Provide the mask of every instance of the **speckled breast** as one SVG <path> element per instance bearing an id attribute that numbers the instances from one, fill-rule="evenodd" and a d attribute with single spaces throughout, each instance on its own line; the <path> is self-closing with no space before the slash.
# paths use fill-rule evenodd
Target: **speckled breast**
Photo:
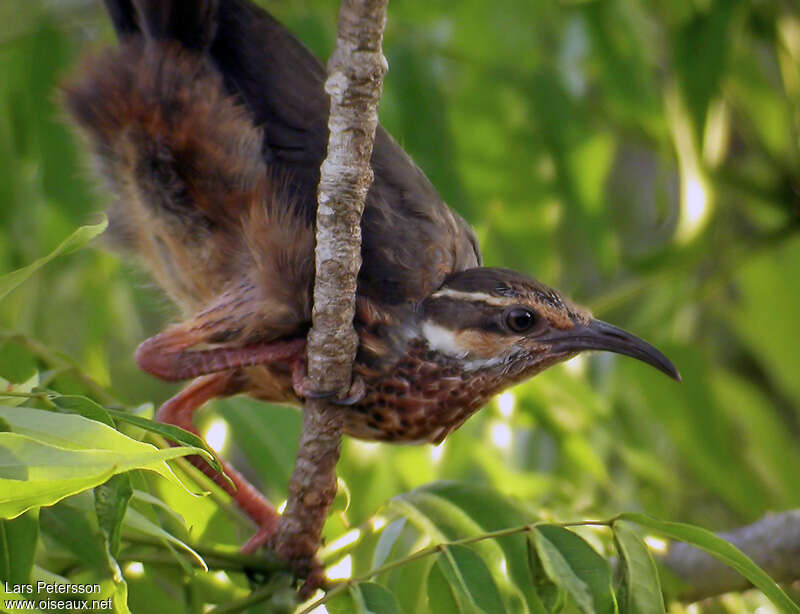
<path id="1" fill-rule="evenodd" d="M 455 360 L 444 360 L 419 344 L 411 344 L 408 353 L 385 374 L 374 377 L 365 377 L 366 392 L 362 400 L 347 409 L 345 420 L 345 433 L 360 439 L 405 443 L 425 442 L 438 443 L 458 427 L 506 383 L 507 378 L 491 373 L 465 372 Z"/>

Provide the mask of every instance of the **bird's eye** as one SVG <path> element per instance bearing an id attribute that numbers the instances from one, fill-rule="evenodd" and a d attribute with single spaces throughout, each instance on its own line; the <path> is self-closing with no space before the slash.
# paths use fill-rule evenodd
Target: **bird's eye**
<path id="1" fill-rule="evenodd" d="M 537 318 L 533 311 L 525 308 L 513 308 L 506 313 L 506 325 L 513 331 L 519 333 L 523 333 L 531 329 L 536 322 Z"/>

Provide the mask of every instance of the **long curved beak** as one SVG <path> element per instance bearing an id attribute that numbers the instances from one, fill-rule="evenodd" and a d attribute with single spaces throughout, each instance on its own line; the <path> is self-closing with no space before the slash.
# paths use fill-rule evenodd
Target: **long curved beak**
<path id="1" fill-rule="evenodd" d="M 608 351 L 633 357 L 654 367 L 680 383 L 681 377 L 676 368 L 668 358 L 657 349 L 642 339 L 624 330 L 600 320 L 593 320 L 587 325 L 579 324 L 569 330 L 560 331 L 543 340 L 551 345 L 551 350 L 558 352 L 572 352 L 588 350 L 595 350 Z"/>

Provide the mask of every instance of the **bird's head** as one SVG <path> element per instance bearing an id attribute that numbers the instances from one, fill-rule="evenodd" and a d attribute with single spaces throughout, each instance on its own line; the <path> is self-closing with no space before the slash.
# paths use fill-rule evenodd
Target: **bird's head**
<path id="1" fill-rule="evenodd" d="M 593 317 L 587 311 L 571 304 L 556 291 L 531 278 L 511 270 L 483 267 L 467 270 L 451 275 L 438 290 L 421 302 L 418 311 L 419 330 L 429 349 L 446 360 L 451 359 L 460 363 L 465 371 L 495 371 L 515 381 L 532 376 L 553 365 L 586 350 L 608 351 L 630 356 L 647 363 L 680 382 L 680 375 L 672 363 L 656 348 L 628 332 Z"/>

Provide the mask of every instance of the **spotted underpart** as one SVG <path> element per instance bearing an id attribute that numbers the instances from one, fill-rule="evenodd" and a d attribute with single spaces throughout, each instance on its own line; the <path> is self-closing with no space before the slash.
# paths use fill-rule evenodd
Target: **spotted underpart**
<path id="1" fill-rule="evenodd" d="M 363 398 L 345 413 L 345 433 L 356 438 L 401 443 L 440 442 L 486 403 L 493 396 L 502 390 L 564 359 L 564 357 L 545 356 L 535 357 L 520 355 L 511 356 L 507 362 L 478 373 L 465 372 L 460 361 L 429 350 L 425 342 L 419 340 L 410 344 L 407 355 L 388 373 L 377 377 L 365 377 L 366 392 Z"/>

